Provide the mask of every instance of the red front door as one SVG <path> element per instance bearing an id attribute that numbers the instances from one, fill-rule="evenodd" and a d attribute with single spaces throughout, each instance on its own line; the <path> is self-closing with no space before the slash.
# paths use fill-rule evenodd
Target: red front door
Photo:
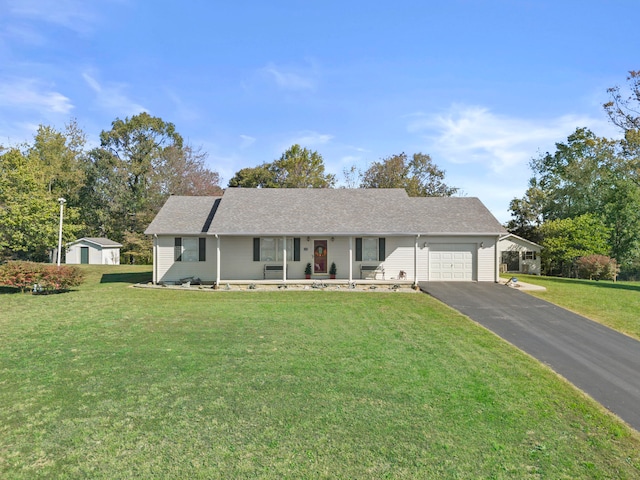
<path id="1" fill-rule="evenodd" d="M 327 240 L 314 240 L 314 274 L 325 274 L 328 272 L 327 265 Z"/>

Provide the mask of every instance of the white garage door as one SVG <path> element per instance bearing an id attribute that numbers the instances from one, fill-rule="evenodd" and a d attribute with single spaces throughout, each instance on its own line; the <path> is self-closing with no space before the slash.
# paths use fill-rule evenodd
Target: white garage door
<path id="1" fill-rule="evenodd" d="M 431 244 L 429 247 L 429 279 L 432 281 L 473 281 L 474 261 L 476 248 L 475 244 Z"/>

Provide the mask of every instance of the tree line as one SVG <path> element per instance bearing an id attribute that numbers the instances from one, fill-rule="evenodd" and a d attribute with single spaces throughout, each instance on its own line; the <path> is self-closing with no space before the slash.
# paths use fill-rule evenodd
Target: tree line
<path id="1" fill-rule="evenodd" d="M 610 99 L 603 106 L 608 118 L 621 130 L 622 138 L 615 140 L 603 137 L 586 128 L 578 128 L 563 142 L 556 143 L 555 151 L 542 154 L 529 162 L 533 174 L 523 197 L 513 199 L 510 204 L 512 219 L 506 224 L 509 231 L 543 245 L 542 258 L 543 273 L 570 276 L 575 273 L 578 258 L 591 255 L 604 255 L 615 259 L 625 275 L 630 276 L 640 274 L 640 72 L 630 71 L 627 88 L 614 87 L 607 89 Z"/>
<path id="2" fill-rule="evenodd" d="M 9 148 L 0 147 L 0 262 L 10 259 L 47 261 L 51 250 L 57 246 L 59 207 L 58 198 L 65 198 L 63 244 L 81 237 L 107 237 L 123 244 L 122 260 L 137 263 L 151 263 L 151 242 L 143 232 L 170 195 L 223 195 L 219 174 L 207 167 L 207 153 L 186 143 L 173 124 L 144 112 L 129 118 L 113 120 L 110 129 L 100 132 L 100 147 L 88 149 L 85 134 L 73 120 L 61 131 L 49 126 L 40 125 L 31 143 Z M 344 172 L 347 186 L 353 188 L 405 188 L 410 196 L 450 196 L 458 190 L 444 183 L 445 172 L 435 165 L 429 155 L 417 153 L 410 157 L 403 153 L 374 162 L 363 172 L 354 167 Z M 240 169 L 229 181 L 228 187 L 265 188 L 336 188 L 336 175 L 326 172 L 323 158 L 319 153 L 294 144 L 277 159 L 254 167 Z"/>

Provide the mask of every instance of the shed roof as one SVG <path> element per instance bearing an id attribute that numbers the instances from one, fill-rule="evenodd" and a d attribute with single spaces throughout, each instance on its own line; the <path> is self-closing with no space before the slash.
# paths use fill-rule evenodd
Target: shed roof
<path id="1" fill-rule="evenodd" d="M 223 197 L 170 197 L 144 233 L 151 234 L 200 234 L 205 233 L 227 235 L 368 235 L 447 234 L 453 235 L 486 234 L 495 235 L 508 233 L 477 197 L 430 197 L 410 198 L 403 189 L 255 189 L 231 188 L 226 190 Z"/>
<path id="2" fill-rule="evenodd" d="M 122 244 L 116 242 L 104 237 L 84 237 L 72 242 L 66 244 L 69 246 L 84 242 L 92 243 L 101 247 L 122 247 Z"/>

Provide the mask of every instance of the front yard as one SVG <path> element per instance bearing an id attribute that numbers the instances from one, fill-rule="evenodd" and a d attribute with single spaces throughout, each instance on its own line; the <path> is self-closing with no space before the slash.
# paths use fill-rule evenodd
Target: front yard
<path id="1" fill-rule="evenodd" d="M 539 292 L 535 291 L 527 292 L 533 295 L 578 313 L 640 340 L 640 282 L 619 282 L 583 280 L 527 275 L 517 275 L 522 281 L 543 286 L 548 290 Z"/>
<path id="2" fill-rule="evenodd" d="M 7 478 L 486 478 L 638 478 L 640 474 L 640 437 L 539 363 L 424 294 L 301 291 L 241 292 L 193 292 L 128 288 L 129 282 L 145 280 L 149 269 L 125 267 L 88 267 L 87 284 L 67 294 L 40 296 L 0 293 L 0 477 Z"/>

